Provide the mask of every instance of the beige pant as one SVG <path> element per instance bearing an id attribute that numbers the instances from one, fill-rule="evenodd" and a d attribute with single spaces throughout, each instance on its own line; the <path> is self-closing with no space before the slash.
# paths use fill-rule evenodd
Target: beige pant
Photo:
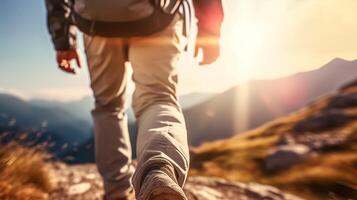
<path id="1" fill-rule="evenodd" d="M 173 22 L 164 30 L 151 36 L 139 38 L 107 38 L 84 35 L 84 41 L 92 88 L 96 102 L 92 114 L 94 122 L 96 153 L 96 163 L 104 181 L 107 199 L 116 199 L 131 190 L 131 177 L 136 192 L 140 192 L 140 181 L 144 177 L 144 170 L 160 163 L 168 163 L 174 167 L 178 175 L 178 181 L 181 186 L 184 184 L 189 166 L 189 156 L 185 123 L 180 106 L 177 100 L 176 90 L 177 82 L 177 63 L 188 40 L 182 33 L 183 21 L 178 14 Z M 136 87 L 133 98 L 133 107 L 138 123 L 137 155 L 138 163 L 135 173 L 131 162 L 131 150 L 127 125 L 127 119 L 124 109 L 127 80 L 127 65 L 125 65 L 125 53 L 128 49 L 128 57 L 133 69 L 133 80 Z"/>

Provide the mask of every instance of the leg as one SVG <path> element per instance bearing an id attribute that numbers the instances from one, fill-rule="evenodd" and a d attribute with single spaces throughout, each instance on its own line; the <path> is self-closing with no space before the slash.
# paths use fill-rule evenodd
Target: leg
<path id="1" fill-rule="evenodd" d="M 91 81 L 91 85 L 95 99 L 95 107 L 92 111 L 92 115 L 94 123 L 95 138 L 96 162 L 98 169 L 104 180 L 105 196 L 106 200 L 117 199 L 126 195 L 131 191 L 131 177 L 133 172 L 131 148 L 127 124 L 127 117 L 125 113 L 125 98 L 127 71 L 125 67 L 124 46 L 123 40 L 119 38 L 104 38 L 96 36 L 93 37 L 85 35 L 84 40 Z"/>
<path id="2" fill-rule="evenodd" d="M 133 79 L 136 85 L 133 102 L 133 106 L 138 122 L 139 130 L 138 130 L 137 153 L 138 163 L 136 171 L 133 178 L 133 184 L 136 192 L 140 191 L 141 184 L 145 171 L 156 165 L 167 164 L 174 168 L 175 173 L 178 184 L 182 187 L 184 184 L 189 166 L 189 156 L 185 123 L 182 112 L 177 100 L 176 90 L 177 82 L 177 64 L 186 44 L 187 40 L 182 33 L 183 21 L 178 14 L 171 25 L 161 32 L 145 38 L 134 38 L 129 41 L 129 60 L 131 61 L 133 69 Z"/>

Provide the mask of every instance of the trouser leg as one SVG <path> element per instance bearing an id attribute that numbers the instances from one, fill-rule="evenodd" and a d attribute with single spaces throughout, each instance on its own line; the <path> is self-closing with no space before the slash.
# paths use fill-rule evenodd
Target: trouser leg
<path id="1" fill-rule="evenodd" d="M 137 118 L 138 126 L 137 154 L 138 164 L 133 179 L 133 184 L 136 192 L 140 192 L 140 184 L 146 170 L 151 167 L 162 163 L 166 163 L 173 166 L 177 174 L 179 186 L 183 186 L 185 181 L 189 166 L 189 155 L 187 141 L 187 134 L 184 120 L 181 108 L 177 100 L 176 90 L 177 82 L 177 65 L 187 40 L 182 33 L 182 29 L 183 23 L 178 14 L 171 25 L 161 32 L 145 38 L 134 38 L 129 41 L 129 59 L 133 68 L 133 78 L 136 87 L 133 99 L 133 107 Z"/>
<path id="2" fill-rule="evenodd" d="M 84 40 L 85 48 L 90 76 L 91 86 L 95 99 L 95 107 L 92 111 L 92 115 L 94 124 L 95 140 L 95 155 L 97 167 L 104 181 L 105 195 L 107 200 L 116 199 L 125 195 L 131 190 L 131 179 L 133 172 L 131 148 L 127 124 L 127 117 L 125 113 L 125 99 L 127 71 L 125 66 L 124 47 L 123 39 L 117 38 L 106 38 L 95 36 L 94 37 L 85 35 Z"/>

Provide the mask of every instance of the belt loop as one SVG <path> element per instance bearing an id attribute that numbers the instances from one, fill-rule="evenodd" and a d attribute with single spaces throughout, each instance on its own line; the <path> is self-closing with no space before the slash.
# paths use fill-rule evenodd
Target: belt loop
<path id="1" fill-rule="evenodd" d="M 91 21 L 90 27 L 89 31 L 90 35 L 94 35 L 95 33 L 95 21 Z"/>
<path id="2" fill-rule="evenodd" d="M 128 37 L 124 37 L 123 40 L 123 48 L 124 52 L 125 62 L 129 62 L 129 39 Z"/>

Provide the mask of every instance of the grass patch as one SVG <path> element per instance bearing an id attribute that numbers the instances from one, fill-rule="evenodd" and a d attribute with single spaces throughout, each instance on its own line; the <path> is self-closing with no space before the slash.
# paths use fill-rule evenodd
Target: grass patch
<path id="1" fill-rule="evenodd" d="M 304 133 L 294 132 L 293 126 L 298 122 L 324 110 L 329 101 L 330 97 L 324 96 L 321 100 L 311 103 L 308 107 L 284 117 L 275 120 L 248 132 L 235 136 L 232 138 L 205 144 L 192 150 L 192 167 L 190 171 L 190 175 L 216 176 L 236 181 L 245 182 L 255 182 L 263 184 L 275 186 L 282 190 L 296 195 L 308 200 L 325 200 L 329 199 L 333 200 L 346 199 L 357 200 L 357 121 L 355 120 L 347 124 L 323 132 L 331 135 L 331 137 L 337 137 L 341 136 L 345 133 L 349 133 L 349 142 L 340 148 L 322 152 L 316 152 L 310 157 L 302 163 L 296 165 L 288 169 L 279 171 L 274 173 L 264 170 L 263 164 L 263 160 L 270 151 L 276 147 L 280 137 L 285 134 L 289 134 L 293 133 L 297 136 Z M 341 110 L 348 115 L 357 116 L 357 108 L 350 108 Z"/>
<path id="2" fill-rule="evenodd" d="M 357 197 L 357 160 L 356 145 L 352 145 L 348 148 L 342 151 L 325 153 L 311 157 L 311 158 L 303 163 L 286 170 L 276 173 L 270 173 L 264 170 L 262 166 L 262 160 L 273 144 L 274 138 L 269 138 L 267 142 L 259 141 L 250 142 L 242 138 L 235 141 L 234 148 L 229 149 L 229 144 L 221 145 L 225 150 L 218 153 L 213 149 L 210 150 L 206 149 L 201 153 L 198 149 L 192 160 L 193 163 L 201 163 L 191 168 L 190 175 L 216 176 L 231 180 L 243 182 L 255 182 L 263 184 L 275 186 L 285 191 L 309 200 L 322 200 L 331 199 L 336 193 L 340 197 L 346 195 L 350 198 L 353 196 Z"/>
<path id="3" fill-rule="evenodd" d="M 52 179 L 47 166 L 45 162 L 46 154 L 32 149 L 28 149 L 15 144 L 10 144 L 5 146 L 0 146 L 0 199 L 5 200 L 34 200 L 32 199 L 40 200 L 48 198 L 48 193 L 53 189 L 54 185 L 51 181 Z"/>

